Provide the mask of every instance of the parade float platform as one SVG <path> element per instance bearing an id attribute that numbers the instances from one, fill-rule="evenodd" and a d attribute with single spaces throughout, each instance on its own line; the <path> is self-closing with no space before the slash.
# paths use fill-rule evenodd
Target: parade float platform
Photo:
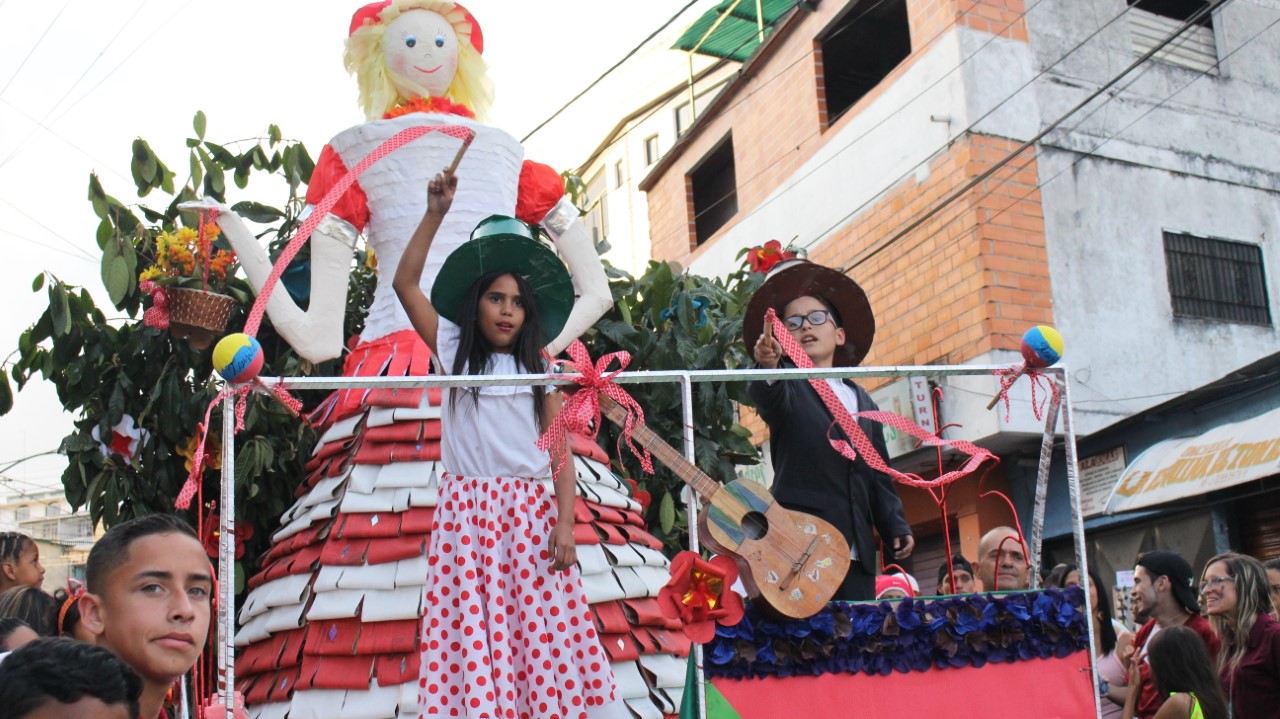
<path id="1" fill-rule="evenodd" d="M 981 594 L 870 603 L 833 602 L 809 620 L 777 622 L 750 610 L 739 625 L 717 628 L 717 635 L 704 649 L 705 676 L 743 719 L 770 719 L 792 715 L 812 719 L 847 719 L 854 717 L 937 716 L 952 719 L 1014 717 L 1077 719 L 1096 716 L 1083 594 L 1078 588 L 999 594 Z"/>

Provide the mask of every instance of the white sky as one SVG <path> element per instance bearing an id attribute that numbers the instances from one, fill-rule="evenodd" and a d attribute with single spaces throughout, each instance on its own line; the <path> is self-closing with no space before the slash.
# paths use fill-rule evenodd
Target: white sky
<path id="1" fill-rule="evenodd" d="M 303 141 L 315 158 L 328 138 L 363 119 L 357 107 L 355 82 L 342 69 L 342 44 L 357 0 L 0 0 L 0 24 L 8 40 L 0 45 L 0 245 L 8 250 L 0 271 L 0 358 L 16 349 L 18 336 L 45 308 L 46 293 L 32 294 L 30 284 L 43 269 L 72 284 L 88 287 L 109 317 L 112 311 L 99 278 L 99 253 L 94 238 L 97 221 L 86 199 L 89 172 L 97 171 L 107 192 L 127 203 L 137 200 L 129 170 L 131 141 L 140 136 L 182 180 L 193 114 L 202 109 L 208 117 L 207 139 L 220 143 L 264 135 L 270 122 L 279 125 L 286 137 Z M 648 0 L 623 4 L 614 0 L 471 0 L 465 3 L 481 23 L 497 99 L 489 121 L 521 138 L 686 4 L 687 0 Z M 619 118 L 679 80 L 684 54 L 665 51 L 665 44 L 646 54 L 663 66 L 611 78 L 553 126 L 535 135 L 526 145 L 530 157 L 564 170 L 581 163 Z M 54 449 L 71 427 L 51 385 L 37 379 L 16 396 L 15 410 L 0 419 L 0 469 L 19 457 Z M 56 456 L 26 462 L 3 473 L 0 496 L 56 486 L 66 461 Z M 229 190 L 229 201 L 255 196 L 273 204 L 282 196 L 264 192 L 259 178 L 242 197 Z M 671 27 L 679 32 L 716 0 L 701 0 Z"/>

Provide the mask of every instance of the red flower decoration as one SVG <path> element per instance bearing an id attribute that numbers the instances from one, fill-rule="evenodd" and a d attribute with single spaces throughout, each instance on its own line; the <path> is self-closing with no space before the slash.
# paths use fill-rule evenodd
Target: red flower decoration
<path id="1" fill-rule="evenodd" d="M 751 249 L 747 255 L 747 260 L 752 272 L 767 272 L 777 264 L 783 261 L 796 258 L 796 253 L 782 250 L 781 243 L 777 240 L 770 240 L 761 247 Z"/>
<path id="2" fill-rule="evenodd" d="M 709 561 L 703 559 L 697 552 L 685 551 L 676 555 L 671 564 L 671 579 L 660 591 L 658 600 L 665 617 L 680 620 L 684 632 L 693 642 L 707 643 L 714 637 L 716 623 L 728 626 L 736 625 L 743 617 L 744 607 L 741 597 L 730 588 L 738 577 L 738 569 L 731 557 L 715 556 Z"/>
<path id="3" fill-rule="evenodd" d="M 207 553 L 212 558 L 217 558 L 219 554 L 220 530 L 220 516 L 215 512 L 210 512 L 205 521 L 203 543 Z M 245 550 L 245 542 L 253 537 L 254 533 L 252 525 L 238 522 L 235 532 L 234 553 L 234 559 L 238 560 L 243 557 Z"/>

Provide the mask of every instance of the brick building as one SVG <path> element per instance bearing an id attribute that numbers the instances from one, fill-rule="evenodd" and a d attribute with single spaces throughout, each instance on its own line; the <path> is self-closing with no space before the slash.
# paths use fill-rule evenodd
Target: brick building
<path id="1" fill-rule="evenodd" d="M 810 260 L 844 269 L 867 290 L 878 321 L 876 341 L 863 365 L 994 364 L 1017 362 L 1020 336 L 1034 324 L 1053 324 L 1066 336 L 1078 434 L 1089 435 L 1272 353 L 1278 342 L 1272 298 L 1278 295 L 1275 238 L 1280 226 L 1280 158 L 1272 113 L 1280 94 L 1276 73 L 1280 41 L 1263 31 L 1280 18 L 1280 9 L 1268 3 L 1142 0 L 1059 3 L 1012 0 L 828 0 L 795 3 L 735 77 L 640 183 L 647 195 L 653 256 L 711 276 L 725 274 L 740 250 L 774 238 L 807 248 Z M 1027 482 L 1033 480 L 1040 432 L 1024 381 L 1015 388 L 1012 413 L 984 409 L 997 387 L 994 377 L 946 378 L 938 423 L 960 423 L 956 434 L 996 450 L 1004 460 L 983 487 L 1010 489 L 1029 523 Z M 960 545 L 972 559 L 981 531 L 1010 520 L 1008 509 L 970 489 L 958 489 L 948 504 Z M 922 547 L 915 569 L 927 575 L 940 559 L 941 523 L 932 500 L 917 490 L 902 490 Z M 907 381 L 869 383 L 882 408 L 910 413 Z M 931 465 L 932 457 L 891 441 L 896 466 L 921 470 Z M 1154 57 L 1126 68 L 1157 47 Z"/>

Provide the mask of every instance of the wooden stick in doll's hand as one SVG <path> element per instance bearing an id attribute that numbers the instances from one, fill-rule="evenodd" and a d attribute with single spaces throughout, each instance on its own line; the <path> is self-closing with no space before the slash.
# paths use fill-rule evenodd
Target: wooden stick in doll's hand
<path id="1" fill-rule="evenodd" d="M 470 145 L 476 135 L 474 130 L 467 128 L 468 135 L 463 139 L 462 144 L 458 150 L 452 162 L 444 171 L 445 176 L 453 175 Z"/>

